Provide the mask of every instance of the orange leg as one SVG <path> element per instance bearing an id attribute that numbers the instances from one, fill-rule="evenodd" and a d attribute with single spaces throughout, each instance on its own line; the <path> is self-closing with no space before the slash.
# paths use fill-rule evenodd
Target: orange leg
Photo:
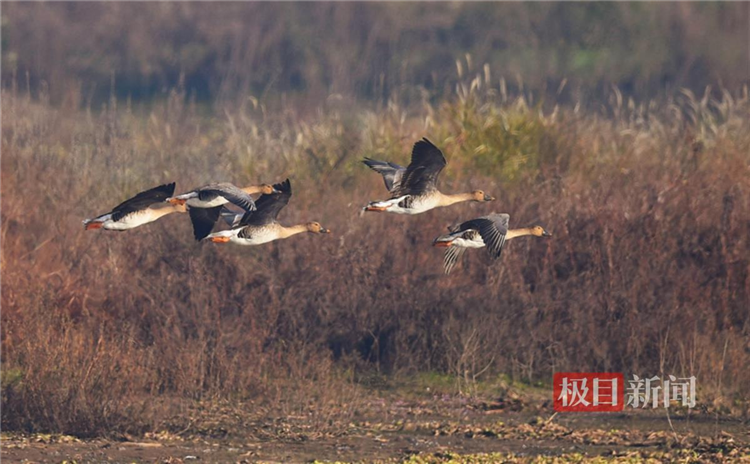
<path id="1" fill-rule="evenodd" d="M 85 226 L 85 230 L 93 230 L 102 228 L 103 224 L 102 222 L 90 222 Z"/>
<path id="2" fill-rule="evenodd" d="M 214 243 L 226 243 L 230 241 L 230 237 L 211 237 L 210 240 Z"/>

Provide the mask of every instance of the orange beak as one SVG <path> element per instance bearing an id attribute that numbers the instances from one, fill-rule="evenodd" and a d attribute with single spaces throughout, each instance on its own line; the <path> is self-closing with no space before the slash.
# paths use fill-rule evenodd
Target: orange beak
<path id="1" fill-rule="evenodd" d="M 102 228 L 103 223 L 99 222 L 90 222 L 85 226 L 85 230 L 93 230 Z"/>
<path id="2" fill-rule="evenodd" d="M 169 200 L 169 203 L 173 205 L 184 205 L 186 202 L 187 201 L 183 199 L 173 198 Z"/>
<path id="3" fill-rule="evenodd" d="M 451 246 L 452 246 L 452 241 L 438 241 L 440 242 L 435 242 L 433 246 L 436 247 L 442 247 L 447 248 Z"/>
<path id="4" fill-rule="evenodd" d="M 367 206 L 366 208 L 365 206 L 365 211 L 376 212 L 382 212 L 387 210 L 387 208 L 385 207 L 381 207 Z"/>
<path id="5" fill-rule="evenodd" d="M 210 240 L 211 242 L 216 243 L 226 243 L 230 241 L 230 237 L 211 237 Z"/>

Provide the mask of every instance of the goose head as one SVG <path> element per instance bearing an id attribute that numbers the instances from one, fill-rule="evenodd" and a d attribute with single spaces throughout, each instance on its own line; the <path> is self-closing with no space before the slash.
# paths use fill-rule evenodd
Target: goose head
<path id="1" fill-rule="evenodd" d="M 481 190 L 476 190 L 472 192 L 471 193 L 472 201 L 483 202 L 495 201 L 495 198 Z"/>
<path id="2" fill-rule="evenodd" d="M 320 223 L 316 222 L 310 222 L 306 224 L 307 230 L 308 232 L 318 234 L 325 234 L 330 233 L 330 230 L 322 227 Z"/>
<path id="3" fill-rule="evenodd" d="M 553 235 L 547 231 L 541 226 L 538 225 L 531 228 L 531 234 L 538 237 L 550 237 Z"/>
<path id="4" fill-rule="evenodd" d="M 279 190 L 275 189 L 272 185 L 268 184 L 261 184 L 260 187 L 260 191 L 262 194 L 266 194 L 281 193 Z"/>

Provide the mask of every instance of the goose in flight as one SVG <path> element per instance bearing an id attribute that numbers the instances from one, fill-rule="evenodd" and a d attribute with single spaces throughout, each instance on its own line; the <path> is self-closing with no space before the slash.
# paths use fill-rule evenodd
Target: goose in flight
<path id="1" fill-rule="evenodd" d="M 255 210 L 256 206 L 254 200 L 250 195 L 259 193 L 270 194 L 276 191 L 273 186 L 266 184 L 256 185 L 239 188 L 230 183 L 213 183 L 180 195 L 168 198 L 168 202 L 175 205 L 187 205 L 193 228 L 195 240 L 202 240 L 211 232 L 217 220 L 220 216 L 223 205 L 233 203 L 248 212 Z"/>
<path id="2" fill-rule="evenodd" d="M 289 227 L 281 225 L 277 220 L 278 213 L 287 205 L 292 194 L 289 178 L 283 182 L 272 187 L 279 193 L 264 194 L 256 202 L 257 209 L 244 214 L 237 227 L 230 229 L 209 234 L 205 239 L 215 243 L 225 243 L 229 242 L 242 245 L 258 245 L 281 239 L 285 239 L 300 233 L 307 232 L 318 234 L 331 232 L 324 228 L 316 221 Z"/>
<path id="3" fill-rule="evenodd" d="M 436 238 L 432 244 L 436 247 L 445 247 L 444 265 L 445 273 L 449 274 L 463 253 L 468 248 L 479 248 L 486 247 L 491 257 L 495 259 L 499 258 L 506 240 L 522 236 L 548 237 L 552 235 L 539 225 L 527 228 L 509 229 L 509 215 L 494 213 L 489 215 L 467 221 L 448 228 L 449 233 Z"/>
<path id="4" fill-rule="evenodd" d="M 437 207 L 448 206 L 459 202 L 472 201 L 482 202 L 493 201 L 493 197 L 480 190 L 458 194 L 444 194 L 437 189 L 437 182 L 439 174 L 447 164 L 443 153 L 425 137 L 413 146 L 411 162 L 405 169 L 398 165 L 369 159 L 364 160 L 365 165 L 382 174 L 387 188 L 391 194 L 391 198 L 387 200 L 370 202 L 363 211 L 385 212 L 412 215 L 421 213 Z"/>
<path id="5" fill-rule="evenodd" d="M 165 200 L 174 193 L 175 183 L 169 183 L 142 192 L 118 205 L 109 212 L 91 219 L 83 220 L 85 230 L 105 229 L 121 231 L 131 229 L 156 220 L 163 216 L 176 212 L 186 212 L 185 205 L 164 204 Z"/>

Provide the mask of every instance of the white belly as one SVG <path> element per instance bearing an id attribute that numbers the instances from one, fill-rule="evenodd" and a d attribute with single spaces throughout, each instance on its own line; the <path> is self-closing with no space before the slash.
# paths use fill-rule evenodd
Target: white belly
<path id="1" fill-rule="evenodd" d="M 158 218 L 151 210 L 148 209 L 132 213 L 124 217 L 119 221 L 113 221 L 109 219 L 102 223 L 102 228 L 109 230 L 128 230 L 145 224 L 153 221 Z"/>
<path id="2" fill-rule="evenodd" d="M 253 245 L 259 245 L 267 243 L 276 239 L 269 235 L 261 235 L 259 236 L 254 236 L 249 239 L 241 238 L 235 236 L 230 239 L 230 242 L 235 244 L 252 246 Z"/>
<path id="3" fill-rule="evenodd" d="M 453 246 L 461 247 L 466 248 L 481 248 L 486 246 L 482 238 L 477 233 L 477 238 L 473 240 L 468 240 L 460 237 L 453 240 L 452 245 Z"/>
<path id="4" fill-rule="evenodd" d="M 381 207 L 387 207 L 386 212 L 397 214 L 413 215 L 422 213 L 437 207 L 437 198 L 433 197 L 422 197 L 412 202 L 411 207 L 409 208 L 404 208 L 398 205 L 406 196 L 401 197 L 379 202 L 373 203 L 372 206 Z"/>
<path id="5" fill-rule="evenodd" d="M 412 209 L 401 208 L 400 206 L 396 205 L 395 206 L 389 207 L 386 211 L 390 213 L 398 214 L 411 215 L 418 214 L 422 211 L 416 211 Z"/>
<path id="6" fill-rule="evenodd" d="M 408 211 L 413 211 L 408 214 L 418 214 L 433 209 L 438 206 L 438 198 L 434 196 L 427 197 L 420 197 L 420 199 L 413 201 L 411 207 Z"/>

